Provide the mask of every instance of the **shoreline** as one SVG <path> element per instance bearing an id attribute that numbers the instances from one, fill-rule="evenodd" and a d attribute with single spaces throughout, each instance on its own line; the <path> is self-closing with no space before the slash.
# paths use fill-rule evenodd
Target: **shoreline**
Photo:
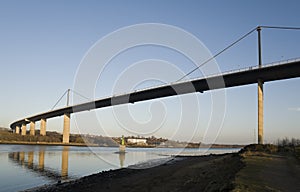
<path id="1" fill-rule="evenodd" d="M 92 147 L 119 147 L 117 146 L 103 146 L 96 144 L 76 143 L 70 143 L 50 142 L 36 142 L 16 141 L 4 141 L 0 140 L 0 145 L 3 144 L 22 145 L 37 145 L 56 146 L 73 146 Z M 143 145 L 139 146 L 126 146 L 126 148 L 166 148 L 170 149 L 174 148 L 174 149 L 178 148 L 195 149 L 209 149 L 207 148 L 216 149 L 240 149 L 244 147 L 246 145 L 227 145 L 217 144 L 215 145 L 205 145 L 198 147 L 178 147 L 158 146 L 147 146 Z"/>
<path id="2" fill-rule="evenodd" d="M 61 183 L 59 180 L 57 184 L 48 184 L 25 190 L 25 191 L 44 192 L 65 192 L 69 191 L 76 192 L 85 191 L 89 192 L 100 191 L 128 191 L 132 192 L 147 191 L 228 191 L 236 192 L 245 191 L 300 191 L 300 185 L 299 181 L 300 177 L 300 146 L 293 150 L 288 147 L 280 147 L 272 145 L 258 145 L 254 144 L 245 147 L 237 153 L 213 154 L 201 156 L 176 156 L 170 160 L 161 162 L 156 166 L 151 167 L 151 162 L 144 164 L 137 164 L 123 168 L 105 171 Z"/>
<path id="3" fill-rule="evenodd" d="M 99 147 L 99 145 L 92 144 L 78 143 L 69 143 L 65 144 L 67 143 L 51 142 L 52 143 L 46 142 L 31 142 L 15 141 L 0 141 L 0 146 L 1 144 L 14 145 L 36 145 L 53 146 L 73 146 L 90 147 Z"/>
<path id="4" fill-rule="evenodd" d="M 226 154 L 195 156 L 177 156 L 171 160 L 157 166 L 149 168 L 142 168 L 136 165 L 138 169 L 128 168 L 123 168 L 101 172 L 70 181 L 66 182 L 41 186 L 25 190 L 26 191 L 44 192 L 51 191 L 146 191 L 144 190 L 153 191 L 196 191 L 203 191 L 206 189 L 224 189 L 223 192 L 232 189 L 234 177 L 243 165 L 240 159 L 241 158 L 238 153 L 228 153 Z"/>

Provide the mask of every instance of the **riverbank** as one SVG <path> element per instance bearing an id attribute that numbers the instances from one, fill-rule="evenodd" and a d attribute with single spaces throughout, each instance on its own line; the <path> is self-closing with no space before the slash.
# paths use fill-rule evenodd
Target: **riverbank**
<path id="1" fill-rule="evenodd" d="M 276 146 L 269 145 L 265 145 L 264 148 L 257 150 L 254 144 L 245 148 L 240 154 L 242 160 L 245 165 L 237 174 L 234 183 L 235 188 L 234 188 L 233 192 L 239 192 L 243 191 L 254 192 L 258 191 L 262 192 L 266 191 L 287 192 L 300 192 L 300 163 L 299 148 L 286 148 L 280 149 Z"/>
<path id="2" fill-rule="evenodd" d="M 72 142 L 68 143 L 57 142 L 53 142 L 33 141 L 16 141 L 4 140 L 0 140 L 0 144 L 4 144 L 21 145 L 38 145 L 57 146 L 76 146 L 95 147 L 117 147 L 117 145 L 113 145 L 109 146 L 109 145 L 104 146 L 92 143 L 76 143 Z M 184 147 L 186 146 L 180 147 L 158 146 L 152 145 L 126 145 L 126 148 L 182 148 L 201 149 L 205 149 L 209 148 L 214 149 L 237 149 L 242 148 L 245 146 L 243 145 L 228 145 L 216 144 L 210 145 L 206 144 L 205 146 L 204 144 L 198 147 Z"/>
<path id="3" fill-rule="evenodd" d="M 221 191 L 231 191 L 236 192 L 247 191 L 251 192 L 260 191 L 300 191 L 300 159 L 297 155 L 299 151 L 292 151 L 280 150 L 277 146 L 271 145 L 251 145 L 244 148 L 238 153 L 202 156 L 178 157 L 159 166 L 147 169 L 133 169 L 125 168 L 102 172 L 75 180 L 68 182 L 45 186 L 27 191 L 45 192 L 62 191 L 127 191 Z"/>
<path id="4" fill-rule="evenodd" d="M 155 167 L 147 169 L 132 169 L 126 168 L 102 172 L 100 173 L 84 177 L 80 179 L 65 183 L 42 187 L 31 191 L 41 192 L 50 191 L 96 191 L 167 191 L 215 191 L 213 190 L 228 191 L 233 189 L 233 181 L 236 173 L 240 170 L 243 165 L 240 155 L 236 153 L 232 154 L 214 155 L 191 157 L 177 157 L 173 160 Z"/>
<path id="5" fill-rule="evenodd" d="M 4 144 L 19 145 L 38 145 L 55 146 L 77 146 L 88 147 L 86 146 L 91 147 L 99 147 L 99 145 L 93 144 L 77 143 L 69 143 L 53 142 L 34 142 L 18 141 L 4 141 L 0 140 L 0 144 Z"/>
<path id="6" fill-rule="evenodd" d="M 0 144 L 4 144 L 21 145 L 38 145 L 57 146 L 76 146 L 95 147 L 116 147 L 116 145 L 114 146 L 102 146 L 97 144 L 89 143 L 88 144 L 84 143 L 77 143 L 69 142 L 71 143 L 53 142 L 46 142 L 36 141 L 32 142 L 26 141 L 12 141 L 0 140 Z M 244 145 L 223 145 L 220 144 L 216 145 L 203 145 L 199 147 L 176 147 L 178 148 L 182 148 L 201 149 L 205 149 L 209 148 L 214 149 L 238 149 L 244 147 Z M 126 148 L 177 148 L 175 147 L 162 146 L 148 145 L 136 145 L 132 146 L 132 145 L 127 146 L 126 144 Z"/>
<path id="7" fill-rule="evenodd" d="M 109 137 L 98 135 L 90 135 L 70 134 L 70 143 L 66 144 L 61 142 L 63 137 L 61 133 L 48 131 L 44 136 L 40 136 L 39 130 L 36 130 L 36 135 L 31 135 L 27 132 L 26 135 L 15 134 L 8 129 L 1 128 L 0 131 L 0 144 L 8 144 L 31 145 L 39 145 L 62 146 L 82 146 L 105 147 L 118 147 L 121 142 L 121 137 Z M 126 142 L 126 147 L 131 148 L 213 148 L 217 149 L 226 148 L 241 148 L 245 145 L 240 145 L 234 144 L 230 145 L 220 144 L 214 144 L 194 143 L 173 141 L 166 139 L 152 137 L 144 138 L 147 143 L 136 143 Z M 126 138 L 128 139 L 132 138 L 132 136 Z"/>

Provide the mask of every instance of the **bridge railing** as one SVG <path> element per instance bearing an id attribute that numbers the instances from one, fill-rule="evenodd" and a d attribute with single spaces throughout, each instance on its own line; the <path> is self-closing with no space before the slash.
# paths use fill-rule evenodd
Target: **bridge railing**
<path id="1" fill-rule="evenodd" d="M 206 78 L 210 78 L 215 77 L 222 75 L 225 75 L 233 73 L 241 72 L 258 69 L 261 68 L 265 68 L 277 65 L 288 64 L 286 63 L 296 62 L 300 61 L 300 57 L 296 58 L 278 61 L 265 64 L 264 64 L 260 67 L 256 65 L 257 66 L 252 66 L 239 69 L 230 70 L 228 71 L 210 75 L 206 76 L 204 76 L 192 79 L 189 79 L 181 81 L 168 83 L 164 83 L 160 85 L 134 90 L 131 92 L 125 93 L 121 93 L 115 94 L 111 97 L 116 97 L 126 95 L 128 95 L 132 93 L 143 91 L 150 89 L 158 88 L 166 86 L 170 86 L 181 83 L 189 82 L 195 80 Z"/>
<path id="2" fill-rule="evenodd" d="M 254 66 L 247 67 L 239 69 L 230 70 L 225 72 L 212 75 L 211 75 L 204 77 L 200 77 L 203 78 L 207 78 L 214 77 L 222 75 L 230 74 L 232 73 L 241 72 L 257 69 L 261 68 L 265 68 L 277 65 L 281 65 L 289 63 L 296 62 L 300 61 L 300 57 L 298 58 L 293 58 L 291 59 L 278 61 L 265 64 L 264 64 L 260 67 L 256 65 Z M 199 79 L 201 78 L 196 78 Z"/>

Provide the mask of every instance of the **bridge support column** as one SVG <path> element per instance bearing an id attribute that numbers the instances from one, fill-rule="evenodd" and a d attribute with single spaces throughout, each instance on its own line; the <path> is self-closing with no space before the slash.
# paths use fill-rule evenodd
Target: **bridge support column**
<path id="1" fill-rule="evenodd" d="M 24 135 L 22 136 L 26 135 L 26 124 L 22 124 L 22 129 L 21 127 L 22 131 L 21 129 L 21 135 Z"/>
<path id="2" fill-rule="evenodd" d="M 40 134 L 41 136 L 45 136 L 46 134 L 46 119 L 41 119 L 40 130 Z"/>
<path id="3" fill-rule="evenodd" d="M 34 136 L 35 134 L 35 123 L 36 122 L 32 121 L 30 123 L 30 135 Z"/>
<path id="4" fill-rule="evenodd" d="M 20 126 L 16 126 L 15 131 L 16 134 L 20 134 Z"/>
<path id="5" fill-rule="evenodd" d="M 263 99 L 264 101 L 263 94 L 263 81 L 259 79 L 258 82 L 258 144 L 263 144 Z"/>
<path id="6" fill-rule="evenodd" d="M 69 143 L 70 127 L 70 115 L 69 113 L 65 113 L 64 116 L 63 135 L 63 143 Z"/>

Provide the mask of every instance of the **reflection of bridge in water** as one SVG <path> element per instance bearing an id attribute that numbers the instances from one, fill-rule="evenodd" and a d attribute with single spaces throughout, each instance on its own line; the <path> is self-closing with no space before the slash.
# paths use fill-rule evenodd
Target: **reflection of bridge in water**
<path id="1" fill-rule="evenodd" d="M 69 173 L 69 157 L 70 147 L 68 146 L 64 146 L 62 151 L 61 152 L 61 169 L 59 170 L 54 169 L 46 166 L 45 165 L 46 154 L 45 149 L 42 148 L 38 151 L 26 151 L 12 152 L 8 154 L 9 159 L 16 164 L 33 172 L 39 175 L 50 179 L 56 181 L 65 181 L 70 179 L 74 179 L 77 177 L 75 176 L 70 176 Z M 120 164 L 120 168 L 123 168 L 124 166 L 125 157 L 125 153 L 119 153 L 118 155 Z M 36 158 L 36 161 L 33 160 Z"/>
<path id="2" fill-rule="evenodd" d="M 72 178 L 68 176 L 69 155 L 69 147 L 65 146 L 62 151 L 61 154 L 61 172 L 55 170 L 47 167 L 45 167 L 45 150 L 41 150 L 37 152 L 38 154 L 38 161 L 35 165 L 34 160 L 34 151 L 25 152 L 23 151 L 17 152 L 13 152 L 9 153 L 9 159 L 10 159 L 17 164 L 33 172 L 45 177 L 49 178 L 53 180 L 66 180 Z"/>

